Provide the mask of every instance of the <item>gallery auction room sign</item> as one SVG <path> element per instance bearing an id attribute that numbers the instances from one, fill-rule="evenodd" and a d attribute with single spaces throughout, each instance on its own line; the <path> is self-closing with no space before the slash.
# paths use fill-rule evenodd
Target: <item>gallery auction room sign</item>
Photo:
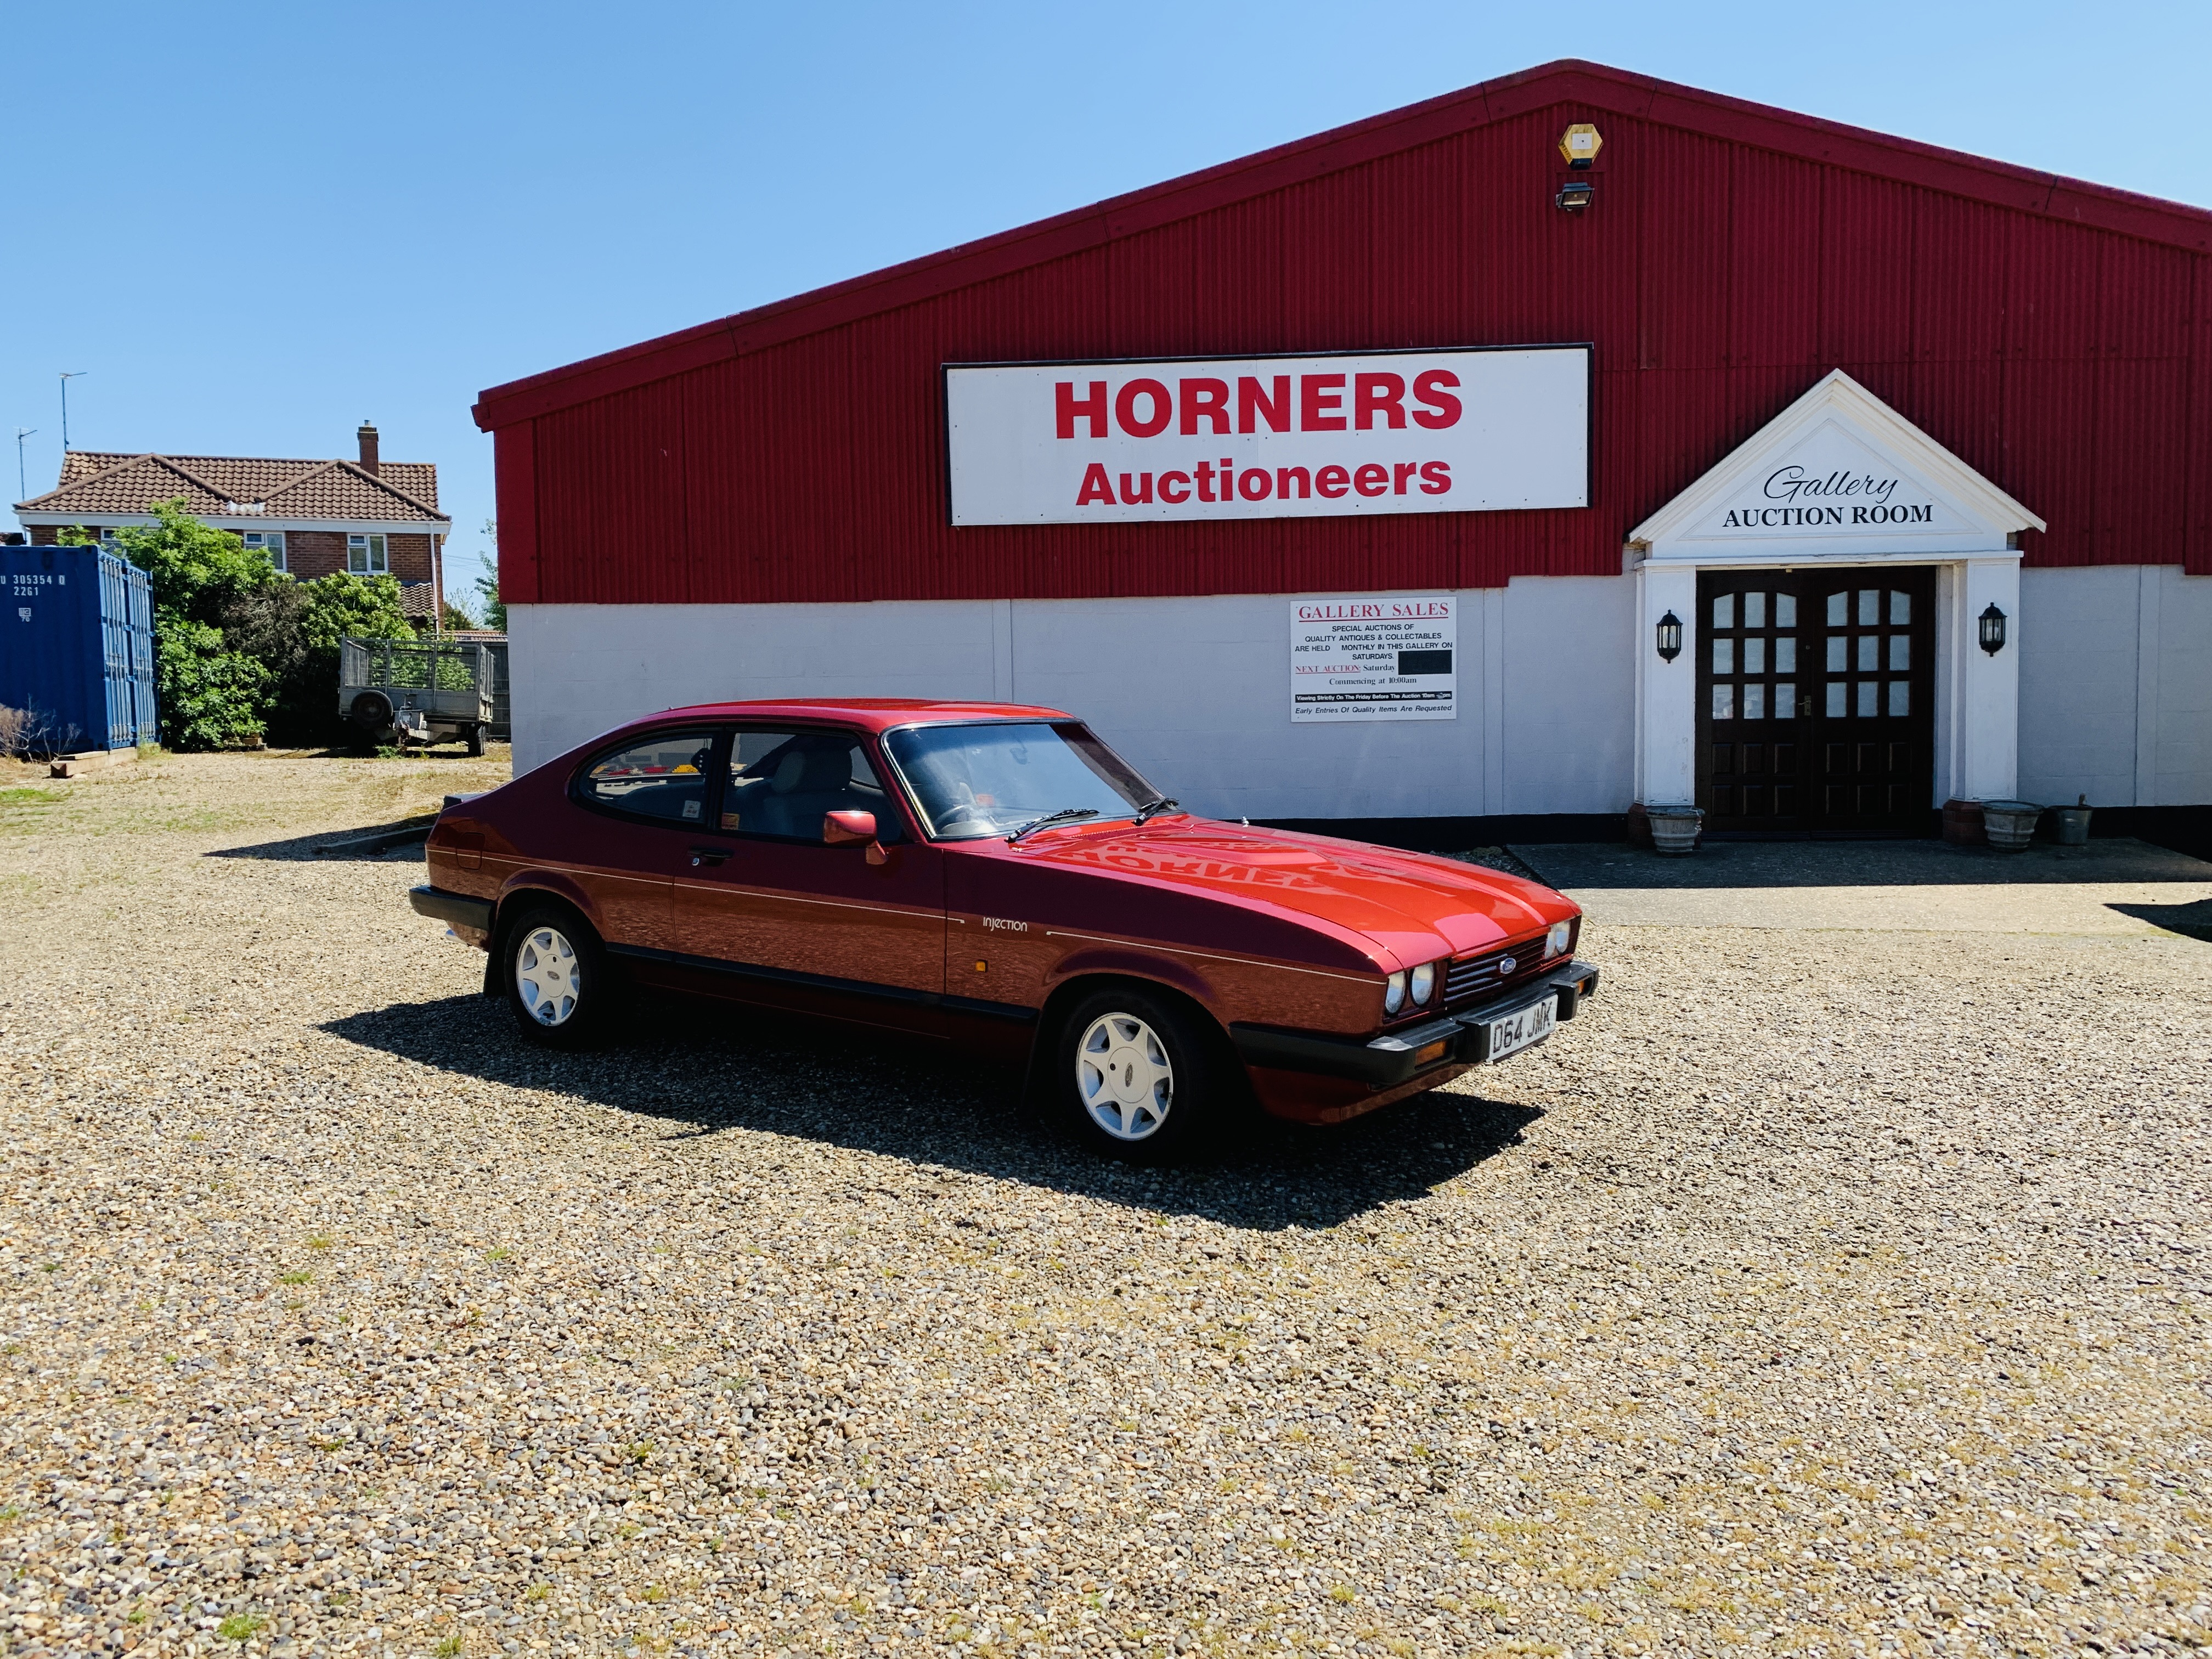
<path id="1" fill-rule="evenodd" d="M 1291 720 L 1298 723 L 1455 718 L 1455 619 L 1452 596 L 1408 598 L 1349 596 L 1296 600 L 1291 608 Z"/>
<path id="2" fill-rule="evenodd" d="M 1590 348 L 1578 345 L 1138 362 L 952 365 L 945 368 L 952 524 L 961 526 L 1333 516 L 1588 506 Z"/>

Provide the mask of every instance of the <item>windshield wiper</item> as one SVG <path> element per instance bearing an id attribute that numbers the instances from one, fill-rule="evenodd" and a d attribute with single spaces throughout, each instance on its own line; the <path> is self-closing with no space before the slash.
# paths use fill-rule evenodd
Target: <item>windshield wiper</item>
<path id="1" fill-rule="evenodd" d="M 1135 826 L 1141 826 L 1151 817 L 1179 807 L 1180 802 L 1164 796 L 1156 796 L 1139 808 L 1133 822 Z"/>
<path id="2" fill-rule="evenodd" d="M 1099 809 L 1071 807 L 1060 809 L 1028 822 L 1006 838 L 1009 845 L 1016 843 L 1033 830 L 1056 823 L 1099 817 Z"/>

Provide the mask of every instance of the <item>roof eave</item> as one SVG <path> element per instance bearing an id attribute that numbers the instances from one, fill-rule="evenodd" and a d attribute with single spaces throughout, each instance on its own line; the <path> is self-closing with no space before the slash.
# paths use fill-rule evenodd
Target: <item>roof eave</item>
<path id="1" fill-rule="evenodd" d="M 453 524 L 450 517 L 433 516 L 403 519 L 345 518 L 342 515 L 295 515 L 198 513 L 191 515 L 196 521 L 218 529 L 340 530 L 408 533 L 426 530 L 445 534 Z M 156 515 L 148 511 L 107 508 L 53 509 L 27 503 L 14 504 L 11 509 L 23 526 L 69 526 L 86 524 L 152 526 L 161 522 Z"/>
<path id="2" fill-rule="evenodd" d="M 2212 252 L 2212 212 L 1639 76 L 1583 60 L 1565 59 L 1527 70 L 974 241 L 483 391 L 471 414 L 487 432 L 1087 250 L 1115 237 L 1139 232 L 1562 101 L 1674 125 L 2020 210 L 2035 212 L 2197 252 Z"/>

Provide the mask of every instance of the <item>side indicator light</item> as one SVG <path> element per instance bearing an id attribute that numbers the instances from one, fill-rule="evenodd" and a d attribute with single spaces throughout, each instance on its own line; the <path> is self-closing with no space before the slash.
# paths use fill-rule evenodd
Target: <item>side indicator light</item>
<path id="1" fill-rule="evenodd" d="M 981 973 L 987 972 L 987 963 L 980 960 L 975 963 L 974 966 L 975 971 Z"/>

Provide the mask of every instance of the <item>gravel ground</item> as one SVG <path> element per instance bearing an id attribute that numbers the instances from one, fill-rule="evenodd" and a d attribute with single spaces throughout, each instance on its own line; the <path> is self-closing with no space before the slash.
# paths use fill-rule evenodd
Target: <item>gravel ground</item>
<path id="1" fill-rule="evenodd" d="M 2205 1212 L 2209 946 L 2175 936 L 1593 927 L 1607 994 L 1544 1050 L 1330 1134 L 1270 1133 L 1231 1164 L 1170 1175 L 1104 1168 L 1019 1117 L 1006 1085 L 941 1057 L 675 1007 L 609 1054 L 560 1058 L 520 1046 L 477 991 L 482 963 L 404 908 L 420 854 L 317 860 L 312 846 L 495 777 L 501 762 L 182 758 L 0 799 L 0 1626 L 10 1653 L 2081 1653 L 2209 1640 Z"/>

